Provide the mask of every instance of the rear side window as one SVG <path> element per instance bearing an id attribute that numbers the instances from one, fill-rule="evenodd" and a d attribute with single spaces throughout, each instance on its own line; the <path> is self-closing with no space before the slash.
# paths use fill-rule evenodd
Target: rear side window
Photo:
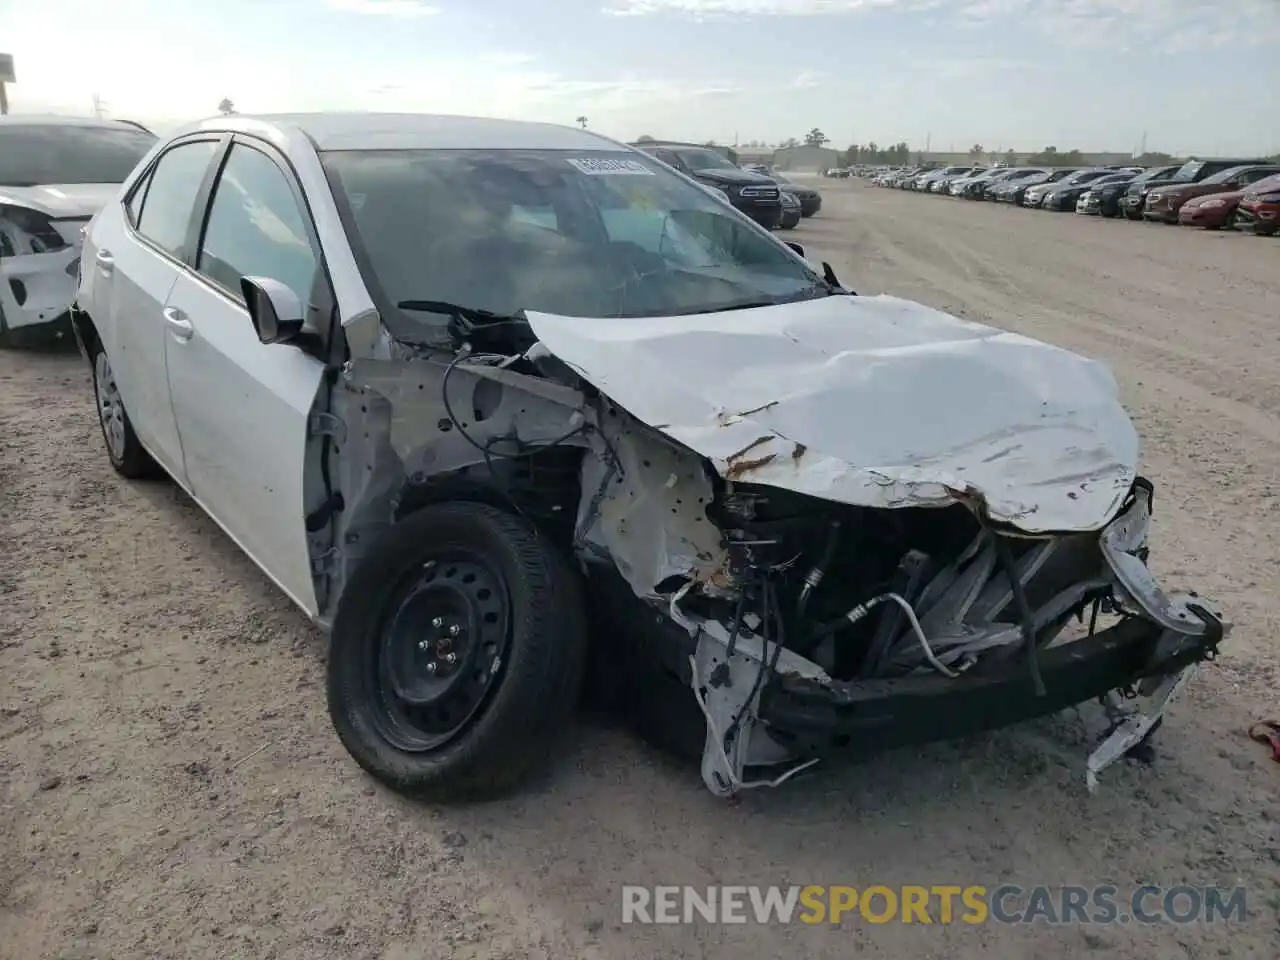
<path id="1" fill-rule="evenodd" d="M 153 169 L 137 221 L 137 230 L 150 241 L 176 257 L 181 257 L 196 198 L 211 161 L 219 147 L 216 141 L 199 141 L 177 145 L 162 155 Z"/>
<path id="2" fill-rule="evenodd" d="M 238 143 L 233 146 L 216 185 L 196 269 L 237 299 L 242 299 L 239 280 L 244 276 L 260 276 L 274 279 L 290 287 L 304 305 L 309 303 L 319 261 L 309 239 L 306 217 L 293 192 L 290 180 L 269 156 L 255 149 Z"/>

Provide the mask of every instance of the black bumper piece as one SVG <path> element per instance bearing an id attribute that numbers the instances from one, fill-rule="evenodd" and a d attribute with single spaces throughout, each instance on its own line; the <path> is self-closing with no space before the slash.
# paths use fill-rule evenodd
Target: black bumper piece
<path id="1" fill-rule="evenodd" d="M 1088 638 L 1041 650 L 1038 657 L 1046 693 L 1039 697 L 1028 680 L 1025 661 L 1018 656 L 985 670 L 980 666 L 957 680 L 931 674 L 892 679 L 821 683 L 795 675 L 774 676 L 761 691 L 760 716 L 777 740 L 804 754 L 819 755 L 838 750 L 865 755 L 900 746 L 951 739 L 1036 718 L 1103 696 L 1110 691 L 1136 685 L 1143 679 L 1171 673 L 1199 661 L 1212 659 L 1223 636 L 1223 626 L 1210 612 L 1195 608 L 1205 627 L 1201 633 L 1182 633 L 1165 629 L 1148 620 L 1134 616 Z"/>

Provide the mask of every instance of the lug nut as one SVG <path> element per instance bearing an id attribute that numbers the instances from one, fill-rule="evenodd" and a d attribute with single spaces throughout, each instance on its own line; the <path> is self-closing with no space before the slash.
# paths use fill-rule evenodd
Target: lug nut
<path id="1" fill-rule="evenodd" d="M 448 628 L 448 632 L 450 636 L 456 637 L 460 634 L 461 630 L 460 625 L 454 624 Z"/>
<path id="2" fill-rule="evenodd" d="M 437 673 L 437 664 L 434 662 L 427 663 L 425 668 L 427 673 L 432 674 Z"/>
<path id="3" fill-rule="evenodd" d="M 437 616 L 433 618 L 431 622 L 432 626 L 438 629 L 442 627 L 444 623 L 443 618 Z"/>
<path id="4" fill-rule="evenodd" d="M 420 651 L 425 652 L 429 651 L 431 647 L 430 642 L 426 640 L 422 640 L 418 642 L 417 646 Z"/>
<path id="5" fill-rule="evenodd" d="M 444 657 L 445 662 L 452 665 L 457 662 L 457 655 L 452 652 L 448 652 Z"/>

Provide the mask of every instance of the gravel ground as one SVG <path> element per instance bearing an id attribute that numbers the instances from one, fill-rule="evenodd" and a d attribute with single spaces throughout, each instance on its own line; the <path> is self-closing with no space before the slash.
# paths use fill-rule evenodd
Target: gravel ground
<path id="1" fill-rule="evenodd" d="M 832 765 L 806 782 L 725 804 L 704 792 L 696 771 L 673 764 L 622 732 L 583 722 L 547 775 L 510 800 L 461 809 L 408 803 L 371 784 L 340 750 L 323 709 L 323 640 L 209 520 L 169 483 L 125 484 L 110 471 L 93 417 L 87 369 L 79 357 L 0 352 L 0 950 L 2 958 L 611 958 L 942 957 L 1267 958 L 1280 956 L 1279 766 L 1243 734 L 1247 723 L 1277 708 L 1276 626 L 1280 618 L 1280 241 L 1008 209 L 824 181 L 825 210 L 792 234 L 861 292 L 893 292 L 1111 361 L 1144 439 L 1144 469 L 1157 483 L 1154 563 L 1162 577 L 1218 598 L 1238 626 L 1227 651 L 1190 686 L 1155 741 L 1155 763 L 1113 767 L 1096 797 L 1085 794 L 1081 763 L 1099 729 L 1075 713 L 962 742 L 896 752 L 859 766 Z M 626 883 L 1000 884 L 1247 884 L 1251 920 L 1228 931 L 1199 925 L 1027 926 L 622 926 L 619 888 Z"/>

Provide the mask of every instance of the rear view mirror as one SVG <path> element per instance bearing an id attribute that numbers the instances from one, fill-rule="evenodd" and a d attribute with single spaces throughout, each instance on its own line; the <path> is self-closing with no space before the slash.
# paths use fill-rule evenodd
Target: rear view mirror
<path id="1" fill-rule="evenodd" d="M 295 292 L 285 284 L 268 277 L 241 277 L 241 288 L 249 315 L 259 339 L 264 344 L 286 343 L 294 339 L 301 331 L 304 323 L 303 306 Z"/>

